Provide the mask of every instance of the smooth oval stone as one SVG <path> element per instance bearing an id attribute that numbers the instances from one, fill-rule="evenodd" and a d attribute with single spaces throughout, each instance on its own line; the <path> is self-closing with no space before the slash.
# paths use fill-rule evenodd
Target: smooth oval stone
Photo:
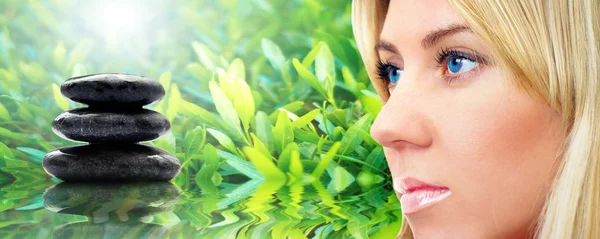
<path id="1" fill-rule="evenodd" d="M 109 104 L 115 107 L 140 106 L 146 105 L 160 100 L 165 94 L 165 90 L 159 81 L 148 77 L 126 74 L 93 74 L 71 78 L 65 81 L 61 86 L 61 93 L 66 97 L 74 101 L 91 105 L 104 105 Z M 115 103 L 121 103 L 124 105 L 115 105 Z"/>
<path id="2" fill-rule="evenodd" d="M 170 128 L 170 123 L 166 117 L 157 112 L 145 109 L 108 109 L 80 108 L 61 113 L 52 121 L 52 130 L 59 136 L 63 138 L 78 141 L 98 143 L 121 142 L 133 142 L 148 141 L 156 139 L 167 133 Z"/>
<path id="3" fill-rule="evenodd" d="M 178 159 L 171 154 L 161 149 L 155 147 L 138 144 L 91 144 L 82 146 L 66 147 L 53 150 L 47 153 L 44 157 L 42 163 L 46 172 L 51 175 L 65 181 L 160 181 L 166 181 L 175 177 L 179 172 L 181 167 Z"/>

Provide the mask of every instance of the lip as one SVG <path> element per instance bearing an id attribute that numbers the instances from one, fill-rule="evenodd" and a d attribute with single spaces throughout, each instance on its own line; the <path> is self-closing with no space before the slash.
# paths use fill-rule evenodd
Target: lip
<path id="1" fill-rule="evenodd" d="M 401 205 L 403 213 L 408 214 L 416 213 L 441 201 L 451 195 L 451 192 L 448 187 L 430 184 L 424 182 L 412 177 L 402 178 L 403 179 L 398 178 L 394 180 L 394 189 L 401 195 L 400 197 Z"/>

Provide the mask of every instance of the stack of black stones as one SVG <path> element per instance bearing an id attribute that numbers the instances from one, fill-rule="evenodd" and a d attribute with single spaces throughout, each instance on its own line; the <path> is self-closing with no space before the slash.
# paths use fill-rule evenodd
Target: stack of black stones
<path id="1" fill-rule="evenodd" d="M 164 150 L 138 143 L 154 140 L 166 134 L 170 129 L 170 124 L 167 118 L 155 111 L 144 109 L 143 106 L 156 102 L 164 97 L 165 91 L 161 84 L 155 79 L 135 75 L 121 74 L 96 74 L 71 78 L 64 82 L 61 86 L 61 93 L 66 97 L 74 101 L 88 105 L 89 107 L 76 109 L 61 113 L 52 123 L 52 129 L 59 136 L 69 140 L 86 142 L 90 145 L 58 148 L 47 153 L 43 160 L 43 166 L 47 173 L 65 181 L 138 181 L 169 180 L 175 177 L 180 171 L 180 164 L 177 158 Z"/>

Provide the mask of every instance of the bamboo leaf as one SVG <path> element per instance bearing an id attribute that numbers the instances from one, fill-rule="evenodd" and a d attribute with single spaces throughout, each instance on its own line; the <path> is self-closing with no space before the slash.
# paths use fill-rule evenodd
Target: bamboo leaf
<path id="1" fill-rule="evenodd" d="M 0 119 L 7 121 L 13 120 L 12 119 L 12 118 L 10 114 L 3 104 L 0 103 Z"/>
<path id="2" fill-rule="evenodd" d="M 269 149 L 260 141 L 254 133 L 251 133 L 251 137 L 253 142 L 253 147 L 263 154 L 265 156 L 270 158 L 271 156 Z"/>
<path id="3" fill-rule="evenodd" d="M 321 159 L 312 174 L 313 177 L 318 178 L 321 176 L 326 169 L 329 164 L 333 159 L 339 148 L 340 148 L 341 144 L 340 142 L 336 142 L 330 149 Z"/>
<path id="4" fill-rule="evenodd" d="M 289 172 L 291 165 L 291 160 L 292 154 L 293 152 L 297 152 L 299 151 L 298 146 L 296 143 L 292 142 L 292 143 L 286 145 L 285 149 L 283 151 L 280 155 L 278 161 L 278 167 L 284 172 Z"/>
<path id="5" fill-rule="evenodd" d="M 75 65 L 72 72 L 71 77 L 75 77 L 80 76 L 87 75 L 87 71 L 84 65 L 80 63 L 76 64 Z"/>
<path id="6" fill-rule="evenodd" d="M 258 138 L 268 149 L 272 149 L 274 146 L 274 140 L 271 121 L 270 121 L 268 116 L 263 111 L 259 111 L 256 115 L 255 121 L 256 129 L 255 131 Z"/>
<path id="7" fill-rule="evenodd" d="M 286 175 L 277 167 L 275 165 L 272 160 L 266 157 L 261 153 L 257 150 L 251 147 L 244 147 L 243 150 L 246 155 L 255 166 L 262 175 L 264 175 L 267 180 L 281 180 L 286 181 Z"/>
<path id="8" fill-rule="evenodd" d="M 270 40 L 265 38 L 263 39 L 262 40 L 262 47 L 264 54 L 275 69 L 282 69 L 285 63 L 285 58 L 280 48 L 274 43 Z"/>
<path id="9" fill-rule="evenodd" d="M 207 131 L 223 146 L 231 152 L 235 154 L 238 154 L 235 144 L 233 142 L 230 137 L 223 133 L 219 131 L 214 129 L 208 128 Z"/>
<path id="10" fill-rule="evenodd" d="M 378 95 L 367 90 L 361 90 L 360 92 L 362 93 L 359 97 L 362 106 L 364 107 L 365 111 L 375 116 L 379 113 L 382 108 L 382 103 Z"/>
<path id="11" fill-rule="evenodd" d="M 180 105 L 181 98 L 181 94 L 176 84 L 172 84 L 170 88 L 169 99 L 168 97 L 167 103 L 168 101 L 166 112 L 165 111 L 166 116 L 169 121 L 169 122 L 173 122 L 179 110 L 181 103 Z"/>
<path id="12" fill-rule="evenodd" d="M 240 78 L 245 81 L 246 77 L 245 76 L 245 68 L 244 63 L 241 59 L 237 58 L 233 60 L 233 61 L 227 70 L 227 74 L 229 75 L 231 79 L 235 79 L 239 77 Z"/>
<path id="13" fill-rule="evenodd" d="M 301 77 L 304 80 L 320 94 L 324 97 L 327 98 L 327 93 L 323 87 L 321 83 L 313 73 L 312 73 L 305 67 L 296 59 L 294 57 L 293 62 L 293 64 L 298 73 Z"/>
<path id="14" fill-rule="evenodd" d="M 302 163 L 300 159 L 300 154 L 299 150 L 294 150 L 291 152 L 290 163 L 290 172 L 295 176 L 298 178 L 301 178 L 304 172 L 303 166 Z"/>
<path id="15" fill-rule="evenodd" d="M 206 129 L 200 126 L 198 126 L 195 128 L 187 133 L 184 139 L 185 151 L 185 159 L 187 160 L 193 156 L 194 155 L 199 153 L 205 142 L 206 136 Z"/>
<path id="16" fill-rule="evenodd" d="M 368 129 L 371 118 L 370 114 L 366 114 L 358 120 L 347 130 L 342 139 L 341 142 L 342 145 L 340 154 L 344 155 L 350 150 L 355 148 L 361 144 L 366 134 L 369 134 Z"/>
<path id="17" fill-rule="evenodd" d="M 293 123 L 294 128 L 301 128 L 308 124 L 313 120 L 315 119 L 318 114 L 319 116 L 320 110 L 321 109 L 315 109 L 311 111 L 303 116 L 300 117 L 294 121 L 293 121 L 292 125 Z"/>
<path id="18" fill-rule="evenodd" d="M 193 49 L 200 62 L 201 62 L 204 67 L 210 71 L 214 70 L 217 66 L 213 59 L 214 59 L 214 53 L 207 47 L 203 44 L 199 42 L 196 41 L 192 43 L 192 45 Z"/>
<path id="19" fill-rule="evenodd" d="M 169 132 L 157 140 L 152 142 L 154 146 L 158 147 L 172 154 L 176 154 L 176 142 L 175 137 L 172 131 L 169 131 Z"/>
<path id="20" fill-rule="evenodd" d="M 285 112 L 281 111 L 280 110 L 277 120 L 276 124 L 273 129 L 275 145 L 276 150 L 281 153 L 286 146 L 294 140 L 293 129 L 289 118 Z"/>
<path id="21" fill-rule="evenodd" d="M 223 125 L 219 119 L 212 113 L 199 106 L 185 100 L 181 99 L 179 103 L 180 103 L 180 113 L 185 116 L 190 117 L 197 117 L 202 121 L 207 123 L 212 126 L 218 127 L 222 127 Z"/>
<path id="22" fill-rule="evenodd" d="M 46 152 L 37 149 L 26 147 L 17 147 L 16 149 L 20 151 L 24 152 L 29 155 L 32 160 L 37 163 L 41 164 Z"/>
<path id="23" fill-rule="evenodd" d="M 324 44 L 324 42 L 319 42 L 305 57 L 302 62 L 302 64 L 305 68 L 309 68 L 315 60 L 317 55 L 320 51 L 321 48 Z"/>
<path id="24" fill-rule="evenodd" d="M 238 88 L 238 93 L 235 97 L 234 106 L 242 122 L 244 129 L 248 130 L 251 122 L 255 114 L 255 104 L 250 87 L 242 78 L 236 77 L 235 83 Z"/>
<path id="25" fill-rule="evenodd" d="M 56 103 L 63 111 L 65 111 L 69 110 L 69 102 L 67 98 L 66 98 L 61 94 L 59 86 L 53 83 L 52 86 L 53 95 Z"/>
<path id="26" fill-rule="evenodd" d="M 235 110 L 232 103 L 218 85 L 212 80 L 209 84 L 210 91 L 214 101 L 217 110 L 227 125 L 236 131 L 240 135 L 244 135 L 241 129 L 240 122 L 238 115 Z"/>
<path id="27" fill-rule="evenodd" d="M 334 59 L 330 49 L 325 43 L 321 43 L 322 45 L 319 50 L 316 57 L 315 65 L 316 77 L 320 82 L 324 82 L 328 76 L 335 80 L 335 68 Z M 326 89 L 329 87 L 325 87 Z"/>

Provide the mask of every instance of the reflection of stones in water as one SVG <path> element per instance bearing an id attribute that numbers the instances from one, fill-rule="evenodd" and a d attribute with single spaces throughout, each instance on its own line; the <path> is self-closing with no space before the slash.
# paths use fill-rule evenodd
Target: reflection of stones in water
<path id="1" fill-rule="evenodd" d="M 54 238 L 83 238 L 87 239 L 98 238 L 164 238 L 168 228 L 158 224 L 147 224 L 139 222 L 115 222 L 109 221 L 102 223 L 80 222 L 66 224 L 56 227 L 53 234 Z"/>
<path id="2" fill-rule="evenodd" d="M 49 211 L 58 213 L 88 216 L 89 222 L 80 222 L 65 224 L 55 228 L 54 233 L 54 238 L 121 238 L 125 235 L 129 238 L 162 238 L 168 229 L 161 225 L 141 222 L 144 218 L 164 212 L 171 211 L 181 195 L 179 188 L 168 182 L 145 182 L 111 183 L 80 183 L 63 182 L 47 189 L 43 194 L 44 206 Z"/>
<path id="3" fill-rule="evenodd" d="M 126 221 L 139 220 L 152 215 L 172 210 L 172 208 L 178 200 L 181 194 L 179 188 L 168 182 L 130 182 L 121 184 L 117 183 L 76 183 L 65 182 L 49 187 L 43 195 L 45 208 L 52 212 L 81 215 L 87 216 L 92 222 L 104 222 L 110 220 Z"/>

